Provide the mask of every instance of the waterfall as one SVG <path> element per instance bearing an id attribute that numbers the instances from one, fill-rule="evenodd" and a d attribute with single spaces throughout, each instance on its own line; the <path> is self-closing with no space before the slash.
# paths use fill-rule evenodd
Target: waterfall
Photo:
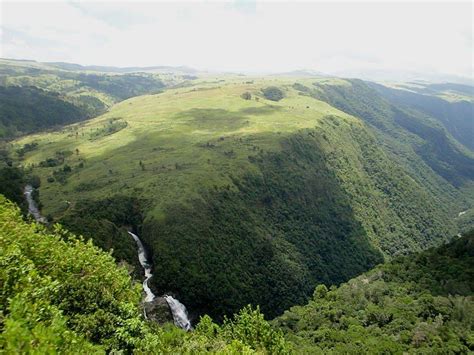
<path id="1" fill-rule="evenodd" d="M 48 222 L 47 221 L 40 213 L 35 201 L 32 196 L 34 189 L 31 185 L 27 184 L 24 188 L 24 194 L 28 204 L 28 208 L 29 214 L 31 214 L 37 222 L 44 223 Z"/>
<path id="2" fill-rule="evenodd" d="M 148 261 L 145 249 L 143 244 L 137 235 L 129 231 L 128 233 L 132 236 L 136 243 L 138 247 L 138 255 L 140 263 L 144 269 L 145 279 L 143 282 L 143 288 L 145 292 L 146 296 L 144 302 L 151 302 L 154 300 L 155 296 L 149 287 L 148 284 L 149 279 L 153 276 L 151 272 L 151 263 Z M 185 330 L 191 330 L 191 323 L 188 317 L 187 311 L 185 306 L 177 300 L 171 296 L 165 295 L 164 297 L 170 308 L 173 318 L 175 325 Z M 145 316 L 146 318 L 146 311 Z"/>
<path id="3" fill-rule="evenodd" d="M 173 317 L 175 325 L 185 330 L 191 330 L 191 325 L 186 308 L 183 304 L 176 299 L 169 295 L 165 295 L 164 297 L 168 304 L 171 310 Z"/>
<path id="4" fill-rule="evenodd" d="M 148 285 L 148 280 L 152 277 L 151 268 L 151 263 L 149 263 L 146 254 L 144 247 L 141 241 L 138 236 L 131 232 L 127 232 L 132 236 L 136 243 L 138 247 L 138 253 L 139 261 L 143 268 L 144 269 L 145 279 L 143 282 L 143 288 L 145 292 L 146 296 L 144 302 L 151 302 L 156 297 L 151 290 Z"/>

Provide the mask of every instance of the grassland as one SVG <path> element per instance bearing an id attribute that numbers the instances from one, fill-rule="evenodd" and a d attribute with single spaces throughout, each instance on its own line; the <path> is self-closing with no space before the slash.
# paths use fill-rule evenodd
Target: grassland
<path id="1" fill-rule="evenodd" d="M 170 90 L 161 94 L 136 97 L 117 104 L 107 113 L 95 119 L 66 127 L 61 131 L 28 136 L 15 142 L 16 149 L 32 142 L 38 143 L 39 148 L 26 156 L 23 163 L 25 167 L 34 167 L 48 158 L 56 156 L 56 152 L 67 151 L 76 152 L 66 160 L 73 168 L 84 161 L 84 168 L 74 168 L 66 184 L 44 183 L 41 190 L 44 213 L 56 216 L 64 211 L 64 200 L 73 201 L 77 198 L 101 198 L 120 192 L 133 195 L 139 190 L 141 195 L 154 199 L 156 215 L 160 213 L 160 207 L 177 199 L 185 201 L 198 189 L 203 187 L 224 186 L 230 184 L 229 176 L 253 168 L 247 157 L 258 151 L 276 151 L 280 149 L 277 137 L 306 128 L 314 128 L 320 119 L 329 114 L 337 114 L 341 119 L 357 121 L 324 103 L 298 94 L 290 88 L 293 81 L 279 81 L 287 90 L 287 98 L 280 102 L 265 100 L 260 91 L 261 87 L 273 84 L 273 80 L 246 80 L 247 84 L 239 77 L 225 82 L 209 79 L 190 87 Z M 94 133 L 108 126 L 114 118 L 128 123 L 127 127 L 116 133 L 93 140 Z M 45 182 L 56 168 L 35 168 L 34 172 Z M 243 100 L 240 95 L 247 91 L 252 93 L 252 100 Z"/>
<path id="2" fill-rule="evenodd" d="M 100 115 L 114 104 L 128 98 L 140 95 L 160 92 L 165 87 L 183 83 L 195 77 L 180 73 L 142 71 L 138 72 L 124 72 L 117 68 L 100 67 L 93 70 L 87 67 L 57 63 L 40 63 L 32 61 L 24 61 L 0 59 L 0 83 L 1 95 L 0 100 L 2 104 L 0 112 L 0 139 L 11 139 L 18 136 L 79 121 Z M 62 119 L 55 118 L 60 110 L 53 105 L 58 106 L 62 105 L 68 107 L 70 114 L 66 114 Z M 37 96 L 43 97 L 42 101 L 33 99 Z M 56 103 L 48 102 L 47 96 L 52 97 L 48 100 Z"/>

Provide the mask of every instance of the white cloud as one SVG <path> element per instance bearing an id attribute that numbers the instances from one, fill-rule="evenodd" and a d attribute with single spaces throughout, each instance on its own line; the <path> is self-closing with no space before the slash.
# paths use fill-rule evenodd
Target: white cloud
<path id="1" fill-rule="evenodd" d="M 128 66 L 161 65 L 187 65 L 205 69 L 255 71 L 282 71 L 304 68 L 330 72 L 361 69 L 420 70 L 472 76 L 472 6 L 471 2 L 459 3 L 387 3 L 363 2 L 271 3 L 265 2 L 236 4 L 225 2 L 174 2 L 116 3 L 111 1 L 100 3 L 91 2 L 71 3 L 60 2 L 48 3 L 2 3 L 2 43 L 0 56 L 5 57 L 34 59 L 42 61 L 66 61 L 89 64 Z"/>

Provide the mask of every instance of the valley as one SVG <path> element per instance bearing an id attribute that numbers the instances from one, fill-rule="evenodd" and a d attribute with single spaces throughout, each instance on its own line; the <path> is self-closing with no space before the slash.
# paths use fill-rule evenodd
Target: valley
<path id="1" fill-rule="evenodd" d="M 138 96 L 119 102 L 100 117 L 66 126 L 56 131 L 34 134 L 15 140 L 11 146 L 12 156 L 28 173 L 40 177 L 39 195 L 43 215 L 92 240 L 106 250 L 112 249 L 115 257 L 133 266 L 135 276 L 140 277 L 133 241 L 127 234 L 127 226 L 138 230 L 151 254 L 155 268 L 149 285 L 163 293 L 173 293 L 190 308 L 194 319 L 205 312 L 218 320 L 235 312 L 248 303 L 258 304 L 267 316 L 274 317 L 293 305 L 305 303 L 317 283 L 339 284 L 392 257 L 438 245 L 459 233 L 458 213 L 472 208 L 473 153 L 459 143 L 432 118 L 427 118 L 402 105 L 396 106 L 365 83 L 335 78 L 243 77 L 229 76 L 205 76 L 153 95 Z M 437 151 L 427 150 L 440 145 L 422 132 L 436 129 L 447 147 Z M 392 112 L 403 114 L 422 128 L 415 131 L 394 117 Z M 473 219 L 463 217 L 463 228 L 467 230 Z M 23 148 L 23 155 L 14 155 Z"/>
<path id="2" fill-rule="evenodd" d="M 0 354 L 93 354 L 340 355 L 474 354 L 474 100 L 472 8 L 471 2 L 343 1 L 265 1 L 261 0 L 191 1 L 39 1 L 1 1 L 0 52 Z"/>

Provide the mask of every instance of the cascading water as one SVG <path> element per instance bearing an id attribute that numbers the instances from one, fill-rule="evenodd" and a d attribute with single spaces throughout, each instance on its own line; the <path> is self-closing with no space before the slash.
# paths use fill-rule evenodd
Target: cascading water
<path id="1" fill-rule="evenodd" d="M 143 288 L 145 292 L 146 296 L 144 302 L 151 302 L 154 300 L 155 296 L 151 290 L 148 285 L 148 280 L 152 277 L 151 268 L 151 263 L 148 261 L 145 249 L 143 244 L 137 235 L 129 231 L 128 233 L 132 236 L 136 243 L 138 247 L 138 255 L 140 263 L 144 269 L 145 275 L 145 279 L 143 282 Z M 190 320 L 189 320 L 186 308 L 183 304 L 171 296 L 165 295 L 164 297 L 170 308 L 172 313 L 175 325 L 185 330 L 190 330 L 192 329 Z M 145 316 L 146 318 L 146 311 Z"/>
<path id="2" fill-rule="evenodd" d="M 26 185 L 24 189 L 24 194 L 28 204 L 28 208 L 29 214 L 31 214 L 37 222 L 43 223 L 47 222 L 46 218 L 41 215 L 35 201 L 32 196 L 34 189 L 31 185 Z"/>
<path id="3" fill-rule="evenodd" d="M 192 330 L 191 324 L 189 320 L 187 311 L 185 306 L 180 302 L 176 299 L 169 295 L 165 295 L 164 297 L 168 304 L 171 310 L 174 320 L 175 325 L 185 330 Z"/>
<path id="4" fill-rule="evenodd" d="M 141 241 L 138 236 L 131 232 L 127 232 L 132 236 L 136 243 L 138 247 L 138 253 L 139 261 L 143 268 L 145 273 L 145 279 L 143 282 L 143 288 L 145 292 L 146 296 L 144 302 L 151 302 L 156 297 L 151 290 L 148 285 L 148 281 L 152 276 L 151 269 L 151 265 L 148 261 L 144 247 Z"/>

